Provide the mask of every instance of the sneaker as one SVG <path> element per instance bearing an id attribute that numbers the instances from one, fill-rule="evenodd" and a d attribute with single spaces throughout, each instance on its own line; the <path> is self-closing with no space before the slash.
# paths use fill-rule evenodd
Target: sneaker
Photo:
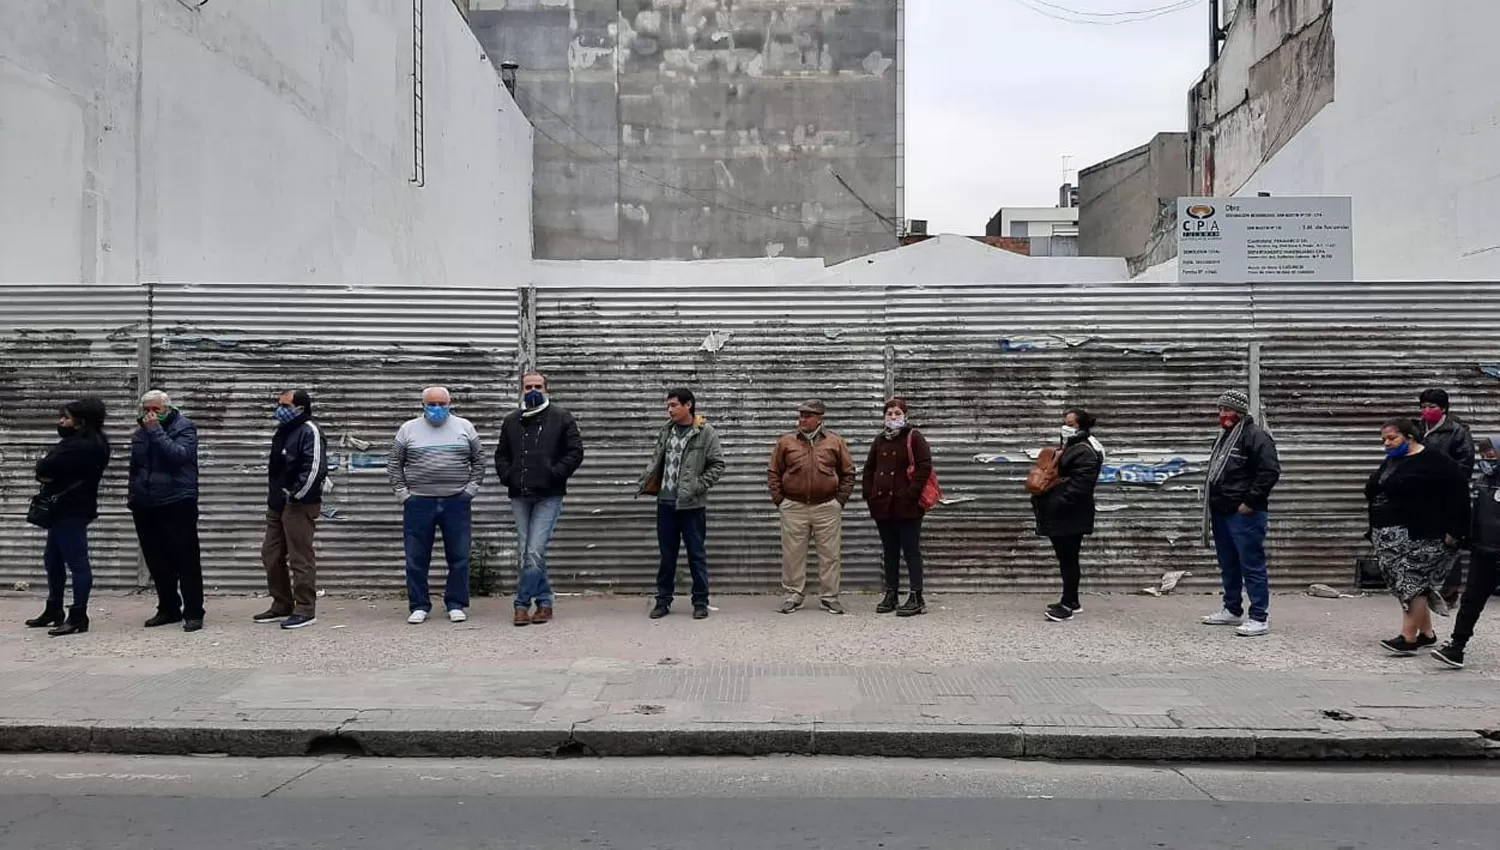
<path id="1" fill-rule="evenodd" d="M 1053 622 L 1064 622 L 1070 620 L 1074 614 L 1074 610 L 1067 606 L 1058 603 L 1051 605 L 1046 609 L 1045 614 L 1046 619 Z"/>
<path id="2" fill-rule="evenodd" d="M 709 615 L 709 608 L 705 605 L 703 606 L 695 606 L 693 611 L 692 618 L 695 620 L 700 620 L 707 619 Z"/>
<path id="3" fill-rule="evenodd" d="M 1403 635 L 1398 635 L 1393 638 L 1382 640 L 1379 644 L 1393 655 L 1400 657 L 1409 657 L 1414 655 L 1421 646 L 1419 642 L 1407 640 Z"/>
<path id="4" fill-rule="evenodd" d="M 259 624 L 279 623 L 292 615 L 277 612 L 273 609 L 252 616 L 252 622 Z"/>
<path id="5" fill-rule="evenodd" d="M 410 624 L 419 624 L 424 623 L 428 618 L 429 612 L 419 609 L 410 612 L 407 622 Z"/>
<path id="6" fill-rule="evenodd" d="M 1268 635 L 1270 630 L 1268 621 L 1247 620 L 1235 630 L 1236 635 L 1250 637 Z"/>
<path id="7" fill-rule="evenodd" d="M 846 613 L 844 608 L 839 600 L 835 599 L 821 599 L 820 603 L 823 609 L 834 615 L 842 615 Z"/>
<path id="8" fill-rule="evenodd" d="M 460 608 L 448 610 L 448 617 L 451 623 L 464 623 L 467 619 L 467 615 L 465 611 Z"/>
<path id="9" fill-rule="evenodd" d="M 670 614 L 670 608 L 668 604 L 659 602 L 650 610 L 649 617 L 652 619 L 660 619 Z"/>
<path id="10" fill-rule="evenodd" d="M 1437 642 L 1437 637 L 1435 633 L 1425 636 L 1419 633 L 1416 643 L 1419 647 L 1426 647 L 1435 645 Z"/>
<path id="11" fill-rule="evenodd" d="M 1431 650 L 1431 656 L 1449 667 L 1453 669 L 1464 669 L 1465 652 L 1464 648 L 1451 642 L 1438 649 Z"/>
<path id="12" fill-rule="evenodd" d="M 803 607 L 804 600 L 800 598 L 787 598 L 781 605 L 777 612 L 781 614 L 791 614 L 797 611 Z"/>
<path id="13" fill-rule="evenodd" d="M 1220 611 L 1212 615 L 1207 616 L 1202 619 L 1203 624 L 1213 626 L 1236 626 L 1241 625 L 1244 621 L 1242 616 L 1234 614 L 1225 609 L 1221 609 Z"/>
<path id="14" fill-rule="evenodd" d="M 281 629 L 298 629 L 313 625 L 317 622 L 316 617 L 312 616 L 300 615 L 294 614 L 284 619 L 281 623 Z"/>

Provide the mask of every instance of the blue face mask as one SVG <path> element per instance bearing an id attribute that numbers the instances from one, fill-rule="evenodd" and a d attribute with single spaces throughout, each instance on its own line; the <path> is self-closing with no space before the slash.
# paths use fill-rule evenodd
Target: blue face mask
<path id="1" fill-rule="evenodd" d="M 534 408 L 540 406 L 546 399 L 544 394 L 539 391 L 533 390 L 526 393 L 523 400 L 526 408 Z"/>
<path id="2" fill-rule="evenodd" d="M 283 424 L 292 422 L 300 415 L 296 409 L 282 406 L 278 406 L 274 412 L 275 419 Z"/>
<path id="3" fill-rule="evenodd" d="M 1485 460 L 1481 459 L 1477 465 L 1482 474 L 1487 477 L 1493 476 L 1500 468 L 1496 461 Z"/>
<path id="4" fill-rule="evenodd" d="M 1401 445 L 1387 450 L 1387 457 L 1393 459 L 1398 459 L 1407 456 L 1410 450 L 1410 442 L 1403 442 Z"/>
<path id="5" fill-rule="evenodd" d="M 449 409 L 445 406 L 433 404 L 424 405 L 424 414 L 426 419 L 434 426 L 440 426 L 447 420 L 450 414 Z"/>

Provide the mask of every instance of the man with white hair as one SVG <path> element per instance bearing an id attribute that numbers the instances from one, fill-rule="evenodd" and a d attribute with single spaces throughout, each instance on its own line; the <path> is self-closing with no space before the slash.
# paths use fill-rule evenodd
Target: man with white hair
<path id="1" fill-rule="evenodd" d="M 479 438 L 471 421 L 451 414 L 451 395 L 445 387 L 430 387 L 422 392 L 423 415 L 405 422 L 398 431 L 388 457 L 387 470 L 393 490 L 404 511 L 404 541 L 410 624 L 424 623 L 431 611 L 429 580 L 432 550 L 437 530 L 441 530 L 448 571 L 443 600 L 451 622 L 465 622 L 469 598 L 471 502 L 478 493 L 485 474 L 485 459 Z"/>
<path id="2" fill-rule="evenodd" d="M 144 623 L 149 628 L 182 622 L 184 631 L 195 632 L 204 626 L 204 597 L 198 524 L 198 439 L 195 425 L 172 405 L 169 396 L 158 389 L 143 394 L 138 428 L 132 438 L 128 485 L 128 500 L 140 546 L 158 596 L 158 612 Z"/>

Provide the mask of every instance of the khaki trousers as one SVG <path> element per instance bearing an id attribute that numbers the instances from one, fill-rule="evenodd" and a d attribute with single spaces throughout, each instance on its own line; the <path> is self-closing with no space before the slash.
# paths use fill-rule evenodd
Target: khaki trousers
<path id="1" fill-rule="evenodd" d="M 805 594 L 807 563 L 810 543 L 814 545 L 818 553 L 820 594 L 822 599 L 838 599 L 841 577 L 842 505 L 835 499 L 818 505 L 812 505 L 786 500 L 780 506 L 781 533 L 783 562 L 783 588 L 789 598 L 802 599 Z"/>
<path id="2" fill-rule="evenodd" d="M 313 542 L 316 522 L 320 515 L 322 505 L 289 503 L 280 511 L 268 511 L 262 550 L 263 565 L 266 571 L 269 594 L 272 599 L 272 609 L 278 613 L 314 616 L 316 608 L 316 560 Z"/>

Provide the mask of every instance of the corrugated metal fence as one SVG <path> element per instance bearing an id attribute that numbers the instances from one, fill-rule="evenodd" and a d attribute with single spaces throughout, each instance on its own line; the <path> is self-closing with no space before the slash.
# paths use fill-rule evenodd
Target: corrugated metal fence
<path id="1" fill-rule="evenodd" d="M 274 392 L 293 384 L 313 391 L 336 465 L 319 544 L 326 587 L 389 591 L 401 588 L 399 513 L 384 481 L 383 456 L 397 425 L 416 412 L 421 387 L 446 383 L 492 449 L 499 419 L 512 401 L 517 360 L 540 363 L 558 402 L 578 415 L 589 457 L 572 485 L 551 559 L 558 589 L 647 592 L 656 568 L 651 503 L 632 496 L 671 385 L 689 385 L 724 439 L 730 467 L 709 513 L 711 572 L 718 592 L 774 591 L 780 577 L 776 518 L 765 493 L 765 463 L 776 436 L 794 426 L 796 402 L 818 395 L 861 464 L 889 392 L 905 395 L 932 442 L 950 502 L 930 516 L 925 535 L 933 590 L 1052 589 L 1056 567 L 1045 542 L 1035 538 L 1021 481 L 1035 451 L 1053 435 L 1064 406 L 1081 404 L 1100 416 L 1099 436 L 1109 451 L 1098 532 L 1085 548 L 1086 581 L 1094 588 L 1139 588 L 1166 569 L 1190 569 L 1203 584 L 1214 581 L 1212 557 L 1197 545 L 1202 468 L 1216 427 L 1212 400 L 1226 386 L 1255 386 L 1287 469 L 1273 506 L 1272 571 L 1282 584 L 1348 580 L 1363 530 L 1362 482 L 1381 457 L 1375 431 L 1386 416 L 1412 411 L 1421 386 L 1445 385 L 1478 433 L 1500 417 L 1500 356 L 1480 320 L 1500 309 L 1500 284 L 1381 285 L 1216 287 L 1032 286 L 865 287 L 818 291 L 799 287 L 544 289 L 517 302 L 515 291 L 418 288 L 356 290 L 339 286 L 155 285 L 151 301 L 137 287 L 0 287 L 12 309 L 0 323 L 0 384 L 17 403 L 0 411 L 0 552 L 8 556 L 0 579 L 40 581 L 38 534 L 21 526 L 35 454 L 46 446 L 55 404 L 97 390 L 111 401 L 118 449 L 93 542 L 103 587 L 135 585 L 135 544 L 121 502 L 128 415 L 137 394 L 137 339 L 151 326 L 153 377 L 198 424 L 202 441 L 205 562 L 210 584 L 226 592 L 258 589 L 264 466 Z M 874 529 L 857 500 L 846 514 L 845 586 L 871 589 L 879 583 Z M 487 558 L 508 587 L 515 576 L 505 501 L 491 480 L 476 515 Z M 519 342 L 535 322 L 535 351 Z"/>

